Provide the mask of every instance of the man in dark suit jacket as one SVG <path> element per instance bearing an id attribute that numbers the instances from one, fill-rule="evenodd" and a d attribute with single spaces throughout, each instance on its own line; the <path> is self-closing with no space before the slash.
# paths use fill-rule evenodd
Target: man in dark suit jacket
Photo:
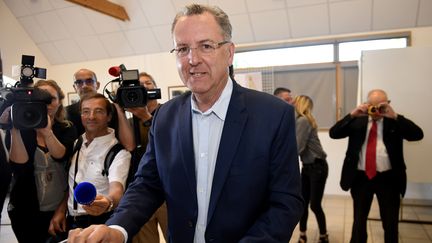
<path id="1" fill-rule="evenodd" d="M 398 243 L 398 224 L 400 201 L 400 197 L 404 195 L 406 188 L 406 167 L 403 154 L 403 138 L 411 142 L 423 139 L 422 129 L 408 119 L 394 111 L 390 105 L 386 93 L 382 90 L 377 89 L 369 92 L 368 97 L 368 102 L 360 105 L 349 114 L 335 124 L 330 130 L 330 137 L 336 139 L 348 137 L 348 146 L 342 170 L 340 185 L 345 192 L 350 189 L 354 204 L 354 219 L 350 243 L 367 243 L 367 219 L 374 194 L 376 194 L 380 208 L 380 213 L 385 233 L 384 237 L 386 243 Z M 377 132 L 375 161 L 375 172 L 368 177 L 366 171 L 367 143 L 373 121 L 376 122 Z"/>
<path id="2" fill-rule="evenodd" d="M 171 100 L 160 107 L 153 118 L 147 150 L 142 159 L 136 175 L 115 213 L 107 222 L 108 226 L 100 225 L 70 232 L 69 237 L 70 242 L 82 242 L 86 239 L 96 242 L 102 241 L 123 242 L 127 237 L 135 234 L 161 204 L 166 199 L 168 211 L 168 242 L 182 243 L 203 242 L 227 243 L 242 242 L 288 242 L 303 210 L 303 202 L 301 197 L 299 168 L 295 134 L 294 107 L 271 95 L 241 87 L 229 77 L 229 67 L 232 63 L 235 48 L 231 40 L 231 27 L 227 15 L 217 7 L 192 4 L 176 16 L 172 28 L 179 74 L 185 84 L 191 91 Z"/>
<path id="3" fill-rule="evenodd" d="M 115 130 L 116 137 L 120 142 L 128 151 L 132 151 L 135 147 L 135 142 L 133 138 L 133 132 L 132 128 L 129 124 L 123 110 L 118 104 L 113 104 L 113 109 L 112 118 L 110 121 L 109 126 Z M 97 79 L 96 75 L 93 71 L 88 69 L 83 68 L 74 73 L 74 82 L 73 86 L 78 95 L 81 97 L 87 94 L 96 93 L 100 86 L 100 82 Z M 76 102 L 65 107 L 67 119 L 71 121 L 76 128 L 78 136 L 79 135 L 83 134 L 85 131 L 84 127 L 81 121 L 80 102 Z"/>

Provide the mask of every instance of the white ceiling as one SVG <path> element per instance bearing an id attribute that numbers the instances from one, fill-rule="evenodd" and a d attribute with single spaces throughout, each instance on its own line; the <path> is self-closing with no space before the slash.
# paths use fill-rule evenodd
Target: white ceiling
<path id="1" fill-rule="evenodd" d="M 191 1 L 185 0 L 123 0 L 111 1 L 125 6 L 131 21 L 124 22 L 63 0 L 3 0 L 51 64 L 60 64 L 78 62 L 117 57 L 164 52 L 168 52 L 172 47 L 170 30 L 173 17 L 180 8 Z M 233 27 L 233 41 L 237 44 L 294 39 L 327 35 L 430 26 L 432 26 L 432 0 L 198 0 L 194 2 L 220 6 L 230 17 Z"/>

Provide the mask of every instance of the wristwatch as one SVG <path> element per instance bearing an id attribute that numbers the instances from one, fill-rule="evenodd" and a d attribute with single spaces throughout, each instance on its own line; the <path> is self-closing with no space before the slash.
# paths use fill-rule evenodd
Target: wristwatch
<path id="1" fill-rule="evenodd" d="M 149 119 L 143 122 L 143 126 L 148 127 L 150 127 L 152 123 L 152 118 Z"/>
<path id="2" fill-rule="evenodd" d="M 106 197 L 110 203 L 106 211 L 107 212 L 111 212 L 113 210 L 114 204 L 113 200 L 110 196 L 106 196 Z"/>

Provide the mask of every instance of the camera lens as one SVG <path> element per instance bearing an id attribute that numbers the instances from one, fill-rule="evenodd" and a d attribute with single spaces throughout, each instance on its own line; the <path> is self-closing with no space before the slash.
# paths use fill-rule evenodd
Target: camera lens
<path id="1" fill-rule="evenodd" d="M 139 98 L 139 94 L 135 91 L 129 91 L 128 93 L 127 91 L 126 97 L 127 101 L 131 103 L 133 103 L 137 102 L 137 101 Z"/>
<path id="2" fill-rule="evenodd" d="M 142 107 L 146 105 L 147 101 L 146 91 L 144 87 L 138 86 L 132 86 L 130 87 L 120 87 L 117 92 L 117 93 L 119 97 L 118 103 L 123 107 L 127 108 L 136 107 Z"/>
<path id="3" fill-rule="evenodd" d="M 14 126 L 18 129 L 26 129 L 41 128 L 46 127 L 47 123 L 47 109 L 45 103 L 33 102 L 16 102 L 12 107 L 12 122 Z"/>

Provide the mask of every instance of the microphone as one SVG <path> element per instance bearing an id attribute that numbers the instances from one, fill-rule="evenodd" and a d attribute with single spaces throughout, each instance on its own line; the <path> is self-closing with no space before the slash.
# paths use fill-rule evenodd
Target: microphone
<path id="1" fill-rule="evenodd" d="M 81 182 L 75 187 L 74 192 L 74 197 L 76 201 L 80 204 L 86 205 L 90 205 L 94 200 L 96 197 L 96 189 L 94 185 L 92 183 L 88 182 Z"/>
<path id="2" fill-rule="evenodd" d="M 120 66 L 116 66 L 110 67 L 108 71 L 110 75 L 115 76 L 113 77 L 118 77 L 122 71 L 126 71 L 126 67 L 122 64 L 118 65 Z"/>

